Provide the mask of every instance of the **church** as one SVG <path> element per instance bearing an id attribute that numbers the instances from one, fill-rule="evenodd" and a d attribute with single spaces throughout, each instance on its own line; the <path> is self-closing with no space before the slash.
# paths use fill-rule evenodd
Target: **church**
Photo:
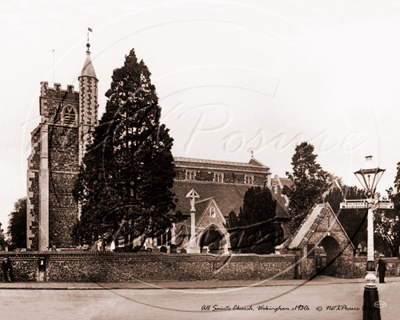
<path id="1" fill-rule="evenodd" d="M 70 248 L 74 246 L 71 234 L 74 226 L 79 217 L 80 209 L 72 194 L 73 189 L 85 151 L 98 120 L 98 81 L 90 56 L 90 45 L 88 42 L 84 66 L 78 79 L 79 87 L 77 92 L 71 84 L 66 89 L 62 89 L 60 84 L 54 82 L 54 88 L 49 87 L 48 82 L 41 82 L 40 86 L 39 110 L 41 118 L 40 124 L 31 132 L 31 153 L 28 158 L 27 175 L 27 249 L 45 251 L 52 246 L 59 248 Z M 176 174 L 173 190 L 178 201 L 176 210 L 181 212 L 185 220 L 171 227 L 163 236 L 156 239 L 147 239 L 145 246 L 150 248 L 173 247 L 192 253 L 209 252 L 228 252 L 230 245 L 229 233 L 226 227 L 230 211 L 238 214 L 246 191 L 252 186 L 268 187 L 277 201 L 275 221 L 282 225 L 285 239 L 288 235 L 285 225 L 290 219 L 287 210 L 288 200 L 281 192 L 284 185 L 289 185 L 287 180 L 277 177 L 271 178 L 271 169 L 252 157 L 248 163 L 175 157 L 174 161 Z M 116 247 L 126 245 L 124 239 L 117 239 Z"/>
<path id="2" fill-rule="evenodd" d="M 255 186 L 271 188 L 271 169 L 252 157 L 248 163 L 176 157 L 174 161 L 176 173 L 173 190 L 178 201 L 176 210 L 181 212 L 185 220 L 173 226 L 167 236 L 158 239 L 150 245 L 156 246 L 173 244 L 189 253 L 211 252 L 218 253 L 227 253 L 231 247 L 229 231 L 226 227 L 230 212 L 238 215 L 246 192 L 249 188 Z M 284 232 L 283 238 L 288 237 L 286 222 L 291 219 L 282 200 L 277 202 L 275 221 L 282 225 Z M 282 197 L 276 188 L 276 193 L 272 196 L 276 199 Z"/>

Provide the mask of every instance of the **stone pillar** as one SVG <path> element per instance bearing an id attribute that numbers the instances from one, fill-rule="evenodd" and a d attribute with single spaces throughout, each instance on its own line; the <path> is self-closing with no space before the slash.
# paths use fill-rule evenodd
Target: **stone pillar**
<path id="1" fill-rule="evenodd" d="M 49 125 L 45 124 L 41 127 L 40 136 L 41 149 L 40 156 L 39 186 L 39 241 L 39 251 L 47 251 L 49 246 L 49 177 L 48 154 L 48 126 Z"/>
<path id="2" fill-rule="evenodd" d="M 224 236 L 225 240 L 224 249 L 224 253 L 222 254 L 229 254 L 230 241 L 230 237 L 229 233 L 227 233 Z"/>
<path id="3" fill-rule="evenodd" d="M 191 235 L 187 248 L 186 247 L 187 253 L 200 253 L 200 249 L 196 244 L 195 225 L 195 211 L 191 211 Z"/>
<path id="4" fill-rule="evenodd" d="M 190 241 L 193 241 L 195 237 L 195 211 L 191 211 L 191 236 Z"/>
<path id="5" fill-rule="evenodd" d="M 176 244 L 176 239 L 175 241 L 176 234 L 176 230 L 175 223 L 172 224 L 171 233 L 171 244 Z"/>

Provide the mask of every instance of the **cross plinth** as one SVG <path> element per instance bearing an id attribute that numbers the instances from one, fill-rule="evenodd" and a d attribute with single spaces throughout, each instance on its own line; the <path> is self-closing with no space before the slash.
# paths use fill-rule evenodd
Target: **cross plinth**
<path id="1" fill-rule="evenodd" d="M 191 231 L 190 244 L 188 249 L 193 252 L 192 248 L 193 250 L 195 246 L 195 211 L 196 213 L 195 206 L 195 199 L 200 197 L 197 192 L 193 189 L 191 189 L 189 193 L 185 196 L 188 198 L 190 198 L 191 210 L 190 209 L 191 217 Z"/>

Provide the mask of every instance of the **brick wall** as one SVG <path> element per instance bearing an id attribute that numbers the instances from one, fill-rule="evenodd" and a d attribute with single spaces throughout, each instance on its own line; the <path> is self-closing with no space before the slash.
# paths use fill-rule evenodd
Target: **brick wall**
<path id="1" fill-rule="evenodd" d="M 39 256 L 46 256 L 46 268 L 45 281 L 56 282 L 117 282 L 141 280 L 173 280 L 190 281 L 214 279 L 225 280 L 262 280 L 274 277 L 281 279 L 294 279 L 295 271 L 290 267 L 294 264 L 295 256 L 291 255 L 272 255 L 264 256 L 260 255 L 216 256 L 204 254 L 194 254 L 132 253 L 86 252 L 79 253 L 49 252 L 37 253 L 39 252 L 22 253 L 17 255 L 3 252 L 3 256 L 9 256 L 12 263 L 15 281 L 39 281 Z"/>

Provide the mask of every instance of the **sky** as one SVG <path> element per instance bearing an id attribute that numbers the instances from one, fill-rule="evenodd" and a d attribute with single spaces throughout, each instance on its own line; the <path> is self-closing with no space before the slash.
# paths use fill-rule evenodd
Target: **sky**
<path id="1" fill-rule="evenodd" d="M 151 79 L 156 88 L 162 110 L 162 122 L 166 124 L 174 140 L 173 155 L 218 160 L 249 162 L 252 150 L 256 159 L 269 167 L 273 175 L 285 176 L 286 172 L 292 170 L 291 161 L 296 144 L 305 141 L 312 143 L 322 168 L 340 177 L 346 185 L 358 185 L 353 173 L 364 165 L 365 155 L 372 154 L 376 165 L 386 170 L 378 187 L 380 193 L 392 186 L 400 156 L 400 149 L 397 143 L 400 139 L 399 112 L 400 100 L 400 3 L 394 1 L 336 0 L 332 1 L 294 0 L 260 1 L 84 1 L 3 1 L 0 13 L 0 106 L 2 115 L 0 119 L 0 220 L 5 230 L 15 202 L 26 195 L 27 158 L 30 153 L 30 132 L 40 123 L 39 106 L 40 81 L 60 83 L 64 90 L 70 83 L 78 90 L 78 77 L 84 65 L 88 27 L 94 30 L 90 37 L 92 61 L 99 81 L 99 115 L 104 112 L 106 100 L 104 94 L 110 86 L 113 69 L 121 67 L 127 54 L 133 47 L 138 58 L 145 62 L 152 74 Z"/>

